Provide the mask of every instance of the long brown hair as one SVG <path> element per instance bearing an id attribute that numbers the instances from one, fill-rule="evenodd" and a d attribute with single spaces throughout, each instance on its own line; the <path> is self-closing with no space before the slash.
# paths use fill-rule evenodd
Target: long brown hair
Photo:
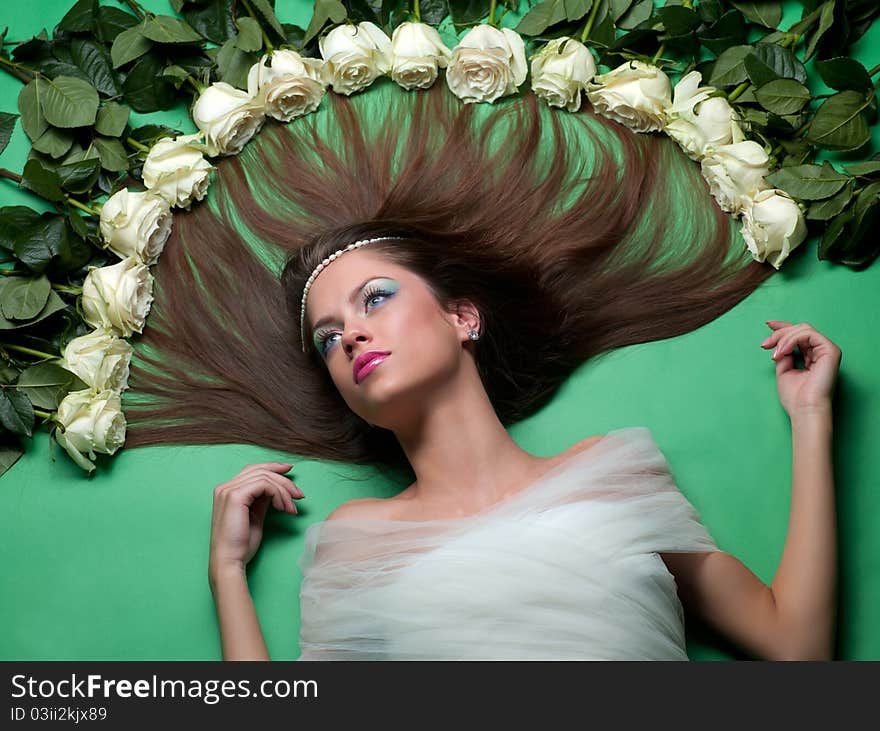
<path id="1" fill-rule="evenodd" d="M 697 167 L 663 134 L 636 134 L 598 115 L 586 103 L 577 114 L 548 107 L 528 91 L 484 105 L 462 103 L 438 81 L 427 91 L 407 92 L 382 78 L 367 92 L 347 97 L 328 92 L 318 111 L 285 125 L 269 122 L 238 156 L 221 160 L 209 200 L 175 216 L 174 231 L 155 269 L 155 297 L 144 334 L 134 341 L 136 351 L 124 405 L 128 421 L 127 445 L 248 443 L 317 458 L 406 470 L 409 466 L 392 432 L 369 425 L 348 409 L 311 344 L 303 354 L 298 326 L 304 281 L 324 257 L 358 239 L 386 235 L 404 237 L 368 246 L 423 277 L 440 303 L 466 297 L 481 311 L 482 332 L 474 352 L 483 383 L 502 423 L 512 424 L 543 406 L 570 373 L 588 359 L 618 347 L 676 336 L 704 325 L 736 305 L 776 270 L 752 260 L 726 214 L 714 204 Z"/>

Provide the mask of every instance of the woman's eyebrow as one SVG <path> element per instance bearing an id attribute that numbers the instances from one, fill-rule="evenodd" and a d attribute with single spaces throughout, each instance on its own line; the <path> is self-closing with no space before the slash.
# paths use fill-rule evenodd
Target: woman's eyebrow
<path id="1" fill-rule="evenodd" d="M 352 303 L 359 292 L 373 279 L 378 278 L 387 277 L 387 275 L 377 275 L 375 276 L 370 276 L 352 290 L 348 298 L 348 302 Z M 320 319 L 313 325 L 312 329 L 316 330 L 320 327 L 328 323 L 333 321 L 333 317 L 329 316 Z"/>

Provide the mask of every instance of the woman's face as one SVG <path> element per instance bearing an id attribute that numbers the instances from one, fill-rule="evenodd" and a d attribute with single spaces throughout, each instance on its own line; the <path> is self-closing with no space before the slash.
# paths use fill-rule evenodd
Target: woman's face
<path id="1" fill-rule="evenodd" d="M 442 398 L 444 384 L 449 383 L 462 363 L 467 330 L 478 324 L 472 307 L 451 313 L 443 310 L 420 277 L 375 252 L 360 249 L 345 253 L 324 269 L 311 285 L 306 304 L 306 323 L 312 323 L 312 344 L 324 362 L 338 390 L 350 408 L 369 423 L 391 429 L 406 423 L 418 410 L 429 408 L 433 398 Z M 353 371 L 357 357 L 371 351 L 390 353 L 383 361 L 356 380 Z"/>

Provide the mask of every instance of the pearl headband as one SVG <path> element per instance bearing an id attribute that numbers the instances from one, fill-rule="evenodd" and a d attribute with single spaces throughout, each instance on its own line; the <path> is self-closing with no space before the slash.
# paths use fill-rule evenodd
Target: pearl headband
<path id="1" fill-rule="evenodd" d="M 377 241 L 400 238 L 400 236 L 382 236 L 382 237 L 360 240 L 351 244 L 335 252 L 327 257 L 315 268 L 306 282 L 303 293 L 301 307 L 301 319 L 300 323 L 301 331 L 302 351 L 306 353 L 306 344 L 304 332 L 304 319 L 307 295 L 312 284 L 321 271 L 333 261 L 346 252 L 359 248 L 367 244 Z"/>

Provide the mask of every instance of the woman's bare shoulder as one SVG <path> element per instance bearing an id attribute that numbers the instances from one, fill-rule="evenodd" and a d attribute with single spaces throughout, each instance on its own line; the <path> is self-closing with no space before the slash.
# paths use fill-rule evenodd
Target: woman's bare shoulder
<path id="1" fill-rule="evenodd" d="M 365 497 L 363 498 L 357 498 L 344 502 L 336 508 L 327 516 L 326 521 L 338 519 L 369 518 L 385 519 L 390 517 L 390 513 L 388 507 L 388 499 L 384 498 Z"/>
<path id="2" fill-rule="evenodd" d="M 605 435 L 594 435 L 583 439 L 570 446 L 562 455 L 567 455 L 574 454 L 585 450 L 594 445 L 603 439 Z"/>
<path id="3" fill-rule="evenodd" d="M 392 520 L 400 517 L 397 512 L 400 501 L 399 496 L 391 498 L 379 498 L 371 497 L 357 498 L 344 502 L 336 508 L 327 516 L 326 521 L 338 519 L 362 519 L 367 518 Z M 594 435 L 583 439 L 575 443 L 554 459 L 560 459 L 588 449 L 604 438 L 604 435 Z"/>

